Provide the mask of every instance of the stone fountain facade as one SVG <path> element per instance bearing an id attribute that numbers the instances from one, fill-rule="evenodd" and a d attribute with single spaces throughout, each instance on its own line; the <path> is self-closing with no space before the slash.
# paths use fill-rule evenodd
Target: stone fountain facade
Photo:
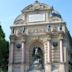
<path id="1" fill-rule="evenodd" d="M 71 45 L 70 43 L 72 42 L 70 40 L 71 38 L 69 34 L 68 30 L 66 26 L 66 24 L 63 20 L 60 14 L 55 10 L 54 9 L 54 8 L 47 5 L 48 4 L 41 3 L 37 1 L 35 3 L 28 6 L 23 9 L 21 13 L 15 20 L 12 26 L 11 27 L 10 44 L 9 53 L 9 57 L 8 72 L 67 72 L 71 71 L 71 56 L 70 56 L 72 52 Z"/>

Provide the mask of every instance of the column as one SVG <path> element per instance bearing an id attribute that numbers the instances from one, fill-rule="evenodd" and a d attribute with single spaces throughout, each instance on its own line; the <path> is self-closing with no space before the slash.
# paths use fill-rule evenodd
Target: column
<path id="1" fill-rule="evenodd" d="M 64 62 L 64 58 L 63 49 L 63 41 L 64 40 L 60 39 L 60 61 L 61 63 Z"/>
<path id="2" fill-rule="evenodd" d="M 13 56 L 14 50 L 15 42 L 11 42 L 10 45 L 9 57 L 9 63 L 12 64 L 13 62 Z"/>
<path id="3" fill-rule="evenodd" d="M 12 72 L 13 68 L 13 60 L 14 56 L 13 58 L 14 54 L 13 56 L 14 51 L 15 43 L 14 41 L 11 41 L 9 51 L 9 63 L 8 68 L 8 72 Z"/>
<path id="4" fill-rule="evenodd" d="M 24 54 L 25 44 L 25 40 L 23 40 L 22 43 L 22 63 L 24 63 Z"/>
<path id="5" fill-rule="evenodd" d="M 48 58 L 47 62 L 48 60 L 48 65 L 47 66 L 48 70 L 45 72 L 51 72 L 51 49 L 50 42 L 51 38 L 48 38 L 47 43 L 47 54 Z"/>
<path id="6" fill-rule="evenodd" d="M 21 65 L 21 72 L 25 72 L 24 69 L 25 71 L 24 64 L 25 60 L 24 62 L 25 52 L 25 40 L 22 40 L 22 54 Z"/>
<path id="7" fill-rule="evenodd" d="M 50 56 L 51 56 L 50 44 L 50 40 L 47 41 L 47 45 L 48 51 L 47 52 L 48 58 L 48 62 L 49 64 L 51 60 Z"/>
<path id="8" fill-rule="evenodd" d="M 65 72 L 65 66 L 64 59 L 64 55 L 63 42 L 63 37 L 61 35 L 60 40 L 60 63 L 59 72 Z"/>

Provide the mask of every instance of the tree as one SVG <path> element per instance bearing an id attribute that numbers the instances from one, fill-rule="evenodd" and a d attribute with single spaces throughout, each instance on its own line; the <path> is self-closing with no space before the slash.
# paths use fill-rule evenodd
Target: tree
<path id="1" fill-rule="evenodd" d="M 5 40 L 5 34 L 2 29 L 1 24 L 0 27 L 0 70 L 1 70 L 0 72 L 2 71 L 5 72 L 7 71 L 8 65 L 8 59 L 9 47 L 9 42 Z"/>

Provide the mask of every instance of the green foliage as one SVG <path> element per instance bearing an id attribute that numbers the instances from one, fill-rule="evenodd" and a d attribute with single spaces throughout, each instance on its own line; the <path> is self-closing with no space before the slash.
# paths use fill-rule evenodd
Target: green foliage
<path id="1" fill-rule="evenodd" d="M 8 57 L 9 49 L 9 45 L 8 41 L 5 40 L 5 35 L 3 31 L 1 25 L 0 28 L 0 70 L 2 70 L 4 72 L 8 71 L 7 70 L 8 64 Z M 2 71 L 0 71 L 0 72 L 1 72 Z"/>
<path id="2" fill-rule="evenodd" d="M 0 27 L 0 39 L 3 38 L 4 40 L 5 36 L 5 35 L 3 31 L 1 25 Z"/>

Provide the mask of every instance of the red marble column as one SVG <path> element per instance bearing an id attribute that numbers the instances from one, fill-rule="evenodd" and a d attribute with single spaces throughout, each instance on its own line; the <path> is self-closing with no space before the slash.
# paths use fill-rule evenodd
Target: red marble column
<path id="1" fill-rule="evenodd" d="M 25 63 L 24 59 L 25 60 L 24 58 L 25 54 L 25 40 L 22 40 L 22 54 L 21 65 L 21 72 L 24 72 L 25 70 L 24 61 Z"/>
<path id="2" fill-rule="evenodd" d="M 60 39 L 60 62 L 63 62 L 64 61 L 64 57 L 63 50 L 64 52 L 63 47 L 63 41 L 64 40 Z"/>

